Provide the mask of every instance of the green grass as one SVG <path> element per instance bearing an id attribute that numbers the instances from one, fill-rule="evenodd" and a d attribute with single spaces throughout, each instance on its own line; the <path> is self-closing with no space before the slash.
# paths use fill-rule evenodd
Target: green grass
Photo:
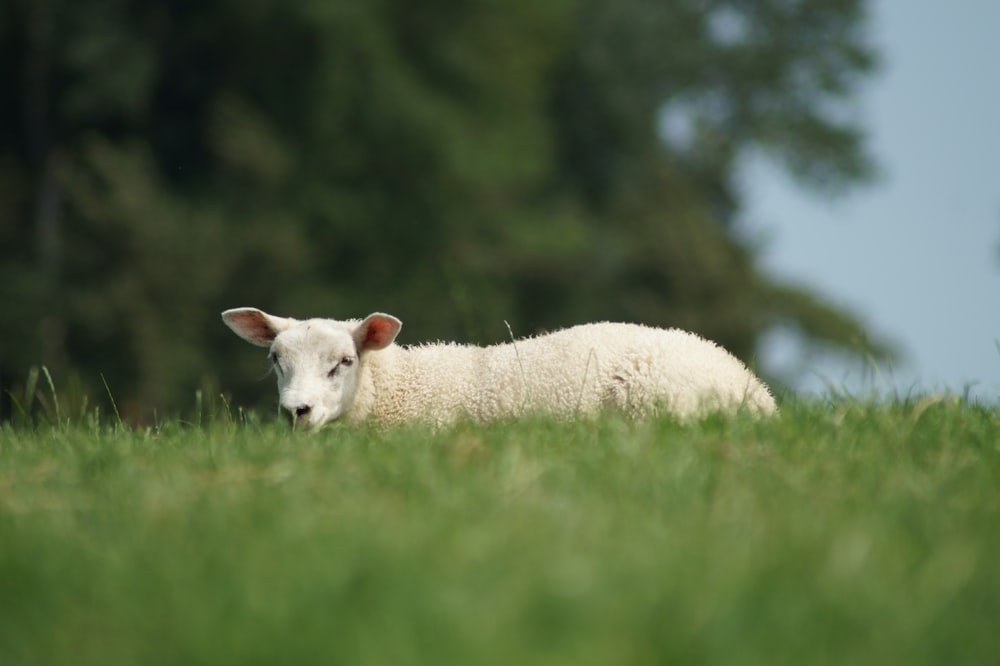
<path id="1" fill-rule="evenodd" d="M 689 427 L 664 421 L 632 424 L 611 417 L 590 423 L 529 422 L 487 427 L 464 425 L 445 431 L 332 429 L 306 437 L 275 425 L 219 419 L 198 426 L 173 423 L 143 431 L 95 423 L 0 429 L 0 664 L 677 664 L 986 664 L 1000 660 L 1000 411 L 954 399 L 883 405 L 848 402 L 789 404 L 775 420 L 717 419 Z"/>

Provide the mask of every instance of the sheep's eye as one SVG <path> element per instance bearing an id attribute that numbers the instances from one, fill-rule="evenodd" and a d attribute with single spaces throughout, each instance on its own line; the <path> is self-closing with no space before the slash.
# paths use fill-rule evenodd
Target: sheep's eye
<path id="1" fill-rule="evenodd" d="M 349 356 L 344 356 L 329 372 L 327 377 L 333 377 L 337 371 L 341 366 L 347 367 L 351 366 L 354 362 L 354 358 Z"/>
<path id="2" fill-rule="evenodd" d="M 283 372 L 280 362 L 279 356 L 277 352 L 273 352 L 269 355 L 269 359 L 274 366 L 279 372 Z"/>

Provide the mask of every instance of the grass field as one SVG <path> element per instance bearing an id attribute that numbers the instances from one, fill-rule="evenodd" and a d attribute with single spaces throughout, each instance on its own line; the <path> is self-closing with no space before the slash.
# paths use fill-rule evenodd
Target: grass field
<path id="1" fill-rule="evenodd" d="M 137 430 L 81 419 L 71 424 L 0 428 L 0 664 L 668 664 L 1000 664 L 1000 410 L 949 399 L 877 405 L 846 401 L 788 404 L 775 420 L 717 419 L 687 427 L 665 421 L 631 424 L 612 417 L 589 423 L 528 422 L 486 427 L 463 425 L 446 431 L 329 429 L 314 436 L 297 435 L 276 424 L 219 416 L 207 423 Z"/>

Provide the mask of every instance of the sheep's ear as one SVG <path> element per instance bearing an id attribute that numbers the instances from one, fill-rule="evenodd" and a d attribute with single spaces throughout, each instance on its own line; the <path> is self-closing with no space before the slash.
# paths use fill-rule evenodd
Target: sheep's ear
<path id="1" fill-rule="evenodd" d="M 402 326 L 402 322 L 393 316 L 381 313 L 373 313 L 366 318 L 357 328 L 354 333 L 355 342 L 359 351 L 381 350 L 388 346 L 394 341 Z"/>
<path id="2" fill-rule="evenodd" d="M 259 346 L 268 347 L 277 335 L 291 326 L 295 323 L 294 319 L 276 317 L 254 308 L 236 308 L 222 312 L 222 318 L 226 325 L 235 332 L 238 336 L 251 343 Z"/>

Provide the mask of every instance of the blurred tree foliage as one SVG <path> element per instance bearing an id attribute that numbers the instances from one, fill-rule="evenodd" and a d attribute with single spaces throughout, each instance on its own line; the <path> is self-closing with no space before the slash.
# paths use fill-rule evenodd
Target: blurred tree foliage
<path id="1" fill-rule="evenodd" d="M 403 342 L 441 337 L 495 342 L 508 336 L 505 319 L 517 335 L 594 319 L 621 319 L 694 329 L 749 359 L 761 335 L 776 325 L 795 327 L 816 342 L 865 354 L 876 349 L 855 319 L 805 293 L 759 273 L 752 248 L 739 234 L 739 165 L 750 154 L 769 154 L 806 186 L 832 192 L 866 180 L 872 169 L 849 105 L 857 84 L 874 70 L 873 50 L 866 42 L 864 0 L 365 0 L 141 0 L 11 0 L 0 6 L 0 57 L 4 102 L 0 107 L 0 380 L 5 391 L 43 362 L 58 376 L 74 372 L 100 395 L 102 373 L 124 412 L 137 419 L 189 403 L 197 385 L 224 386 L 241 401 L 272 395 L 258 381 L 264 369 L 222 325 L 217 314 L 226 307 L 254 305 L 292 316 L 360 316 L 374 310 L 392 311 L 406 322 Z"/>

